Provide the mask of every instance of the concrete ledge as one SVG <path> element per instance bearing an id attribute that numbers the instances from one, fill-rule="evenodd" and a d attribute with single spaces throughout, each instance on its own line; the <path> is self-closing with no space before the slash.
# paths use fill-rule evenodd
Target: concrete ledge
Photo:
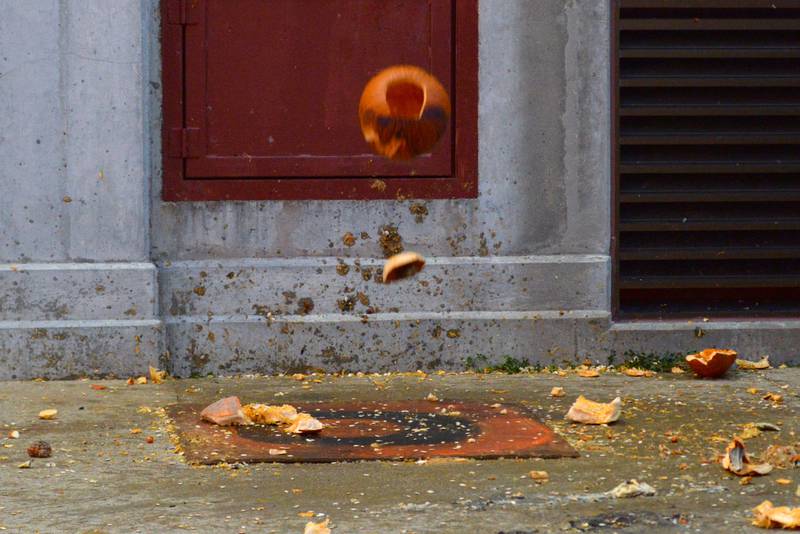
<path id="1" fill-rule="evenodd" d="M 159 274 L 162 307 L 166 316 L 197 315 L 271 314 L 275 315 L 296 314 L 304 308 L 310 313 L 325 314 L 350 311 L 360 315 L 371 309 L 378 312 L 561 310 L 608 309 L 609 257 L 597 255 L 564 255 L 558 256 L 471 257 L 431 258 L 422 272 L 414 279 L 387 286 L 379 282 L 383 259 L 319 258 L 211 261 L 186 261 L 164 265 Z"/>
<path id="2" fill-rule="evenodd" d="M 110 376 L 124 377 L 146 373 L 148 365 L 158 365 L 163 351 L 163 332 L 161 320 L 91 320 L 87 321 L 0 321 L 0 380 L 41 378 L 55 379 L 74 378 L 84 376 Z"/>
<path id="3" fill-rule="evenodd" d="M 544 311 L 540 312 L 517 312 L 383 313 L 368 316 L 365 320 L 352 315 L 336 314 L 278 316 L 271 320 L 260 316 L 186 316 L 167 320 L 167 342 L 172 355 L 172 372 L 178 376 L 248 373 L 272 373 L 312 369 L 376 371 L 431 369 L 464 369 L 466 358 L 484 354 L 496 363 L 508 355 L 544 364 L 582 359 L 594 349 L 597 335 L 605 333 L 608 327 L 608 313 L 595 311 L 566 312 Z"/>
<path id="4" fill-rule="evenodd" d="M 639 322 L 612 323 L 606 341 L 597 344 L 607 356 L 613 350 L 620 356 L 627 351 L 663 353 L 693 352 L 710 347 L 733 348 L 745 359 L 754 359 L 769 354 L 772 364 L 789 363 L 800 363 L 800 320 L 777 320 L 765 319 L 756 321 L 711 321 L 707 322 L 687 321 Z"/>
<path id="5" fill-rule="evenodd" d="M 0 321 L 147 319 L 155 318 L 157 310 L 156 269 L 153 263 L 34 263 L 30 264 L 0 264 Z"/>

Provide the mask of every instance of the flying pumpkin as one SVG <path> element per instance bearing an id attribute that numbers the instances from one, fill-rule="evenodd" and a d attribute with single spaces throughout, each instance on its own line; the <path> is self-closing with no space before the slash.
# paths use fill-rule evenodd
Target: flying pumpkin
<path id="1" fill-rule="evenodd" d="M 396 160 L 406 160 L 431 152 L 446 131 L 451 113 L 451 103 L 446 90 L 436 78 L 422 68 L 409 65 L 388 67 L 373 77 L 364 88 L 359 105 L 359 116 L 362 132 L 366 141 L 375 153 Z"/>

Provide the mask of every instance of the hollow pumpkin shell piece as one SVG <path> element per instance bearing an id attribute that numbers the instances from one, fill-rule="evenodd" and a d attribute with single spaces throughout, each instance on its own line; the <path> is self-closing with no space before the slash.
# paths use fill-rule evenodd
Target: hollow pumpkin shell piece
<path id="1" fill-rule="evenodd" d="M 239 398 L 235 396 L 231 396 L 219 400 L 213 403 L 202 410 L 201 415 L 202 419 L 221 426 L 243 424 L 250 424 L 251 422 L 243 412 Z"/>
<path id="2" fill-rule="evenodd" d="M 382 70 L 368 82 L 362 93 L 359 105 L 359 120 L 364 137 L 375 153 L 391 159 L 406 160 L 430 152 L 445 133 L 450 119 L 451 105 L 447 91 L 435 77 L 420 67 L 408 65 L 399 65 Z"/>
<path id="3" fill-rule="evenodd" d="M 305 413 L 300 413 L 295 418 L 291 425 L 286 430 L 286 432 L 295 434 L 312 433 L 322 430 L 324 426 L 321 422 L 309 414 Z"/>
<path id="4" fill-rule="evenodd" d="M 566 418 L 574 422 L 586 424 L 605 424 L 617 421 L 621 414 L 621 400 L 618 396 L 611 403 L 600 403 L 589 400 L 581 395 L 576 400 L 567 413 Z"/>
<path id="5" fill-rule="evenodd" d="M 686 356 L 687 363 L 697 375 L 706 378 L 716 378 L 722 376 L 734 363 L 737 355 L 736 351 L 731 350 L 711 349 L 707 349 L 695 354 Z"/>
<path id="6" fill-rule="evenodd" d="M 388 283 L 412 276 L 420 271 L 425 266 L 425 259 L 420 255 L 413 252 L 403 252 L 390 257 L 386 262 L 383 269 L 383 282 Z"/>
<path id="7" fill-rule="evenodd" d="M 773 468 L 771 464 L 767 463 L 757 464 L 752 463 L 745 450 L 744 445 L 740 439 L 735 438 L 727 447 L 720 463 L 724 469 L 733 473 L 739 476 L 744 476 L 765 475 L 771 472 Z"/>

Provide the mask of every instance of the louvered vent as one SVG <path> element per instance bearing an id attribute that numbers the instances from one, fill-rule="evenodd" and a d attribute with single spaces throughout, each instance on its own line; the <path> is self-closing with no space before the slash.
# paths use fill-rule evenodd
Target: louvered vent
<path id="1" fill-rule="evenodd" d="M 800 0 L 616 0 L 614 17 L 615 149 L 615 310 L 621 318 L 695 316 L 788 316 L 800 314 Z"/>

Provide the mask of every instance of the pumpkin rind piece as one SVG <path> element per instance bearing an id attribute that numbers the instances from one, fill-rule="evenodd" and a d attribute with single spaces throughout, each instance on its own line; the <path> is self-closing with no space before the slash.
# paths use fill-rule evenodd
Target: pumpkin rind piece
<path id="1" fill-rule="evenodd" d="M 241 424 L 250 424 L 251 422 L 242 411 L 242 407 L 239 398 L 235 396 L 231 396 L 219 400 L 211 404 L 201 411 L 201 415 L 202 419 L 221 426 Z"/>
<path id="2" fill-rule="evenodd" d="M 385 263 L 383 270 L 383 283 L 389 283 L 398 280 L 410 277 L 422 270 L 425 264 L 425 259 L 420 255 L 414 252 L 406 251 L 390 257 Z"/>
<path id="3" fill-rule="evenodd" d="M 720 462 L 723 468 L 739 476 L 745 476 L 766 475 L 772 471 L 773 467 L 770 463 L 752 464 L 745 450 L 744 445 L 739 438 L 734 438 L 732 442 L 728 445 Z"/>
<path id="4" fill-rule="evenodd" d="M 580 395 L 573 405 L 569 409 L 566 418 L 572 421 L 585 424 L 606 424 L 614 422 L 618 420 L 621 414 L 621 399 L 617 397 L 609 403 L 600 403 L 589 400 Z"/>
<path id="5" fill-rule="evenodd" d="M 736 351 L 731 350 L 713 349 L 704 349 L 699 353 L 686 356 L 686 362 L 697 375 L 704 378 L 717 378 L 723 375 L 734 363 L 737 355 Z"/>

